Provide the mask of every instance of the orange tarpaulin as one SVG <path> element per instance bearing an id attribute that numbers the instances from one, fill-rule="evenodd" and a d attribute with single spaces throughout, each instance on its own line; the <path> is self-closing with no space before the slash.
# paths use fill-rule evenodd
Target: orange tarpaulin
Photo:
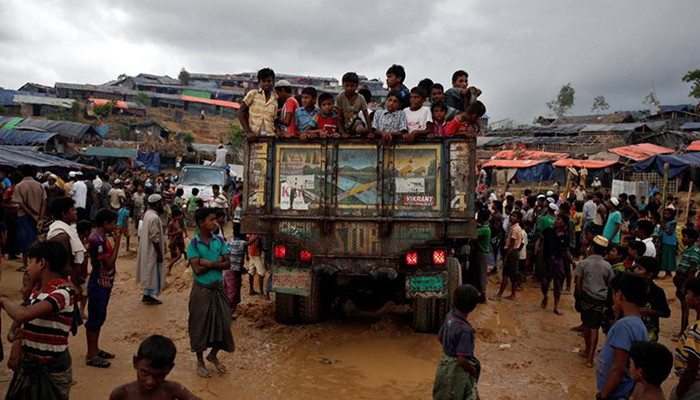
<path id="1" fill-rule="evenodd" d="M 483 168 L 495 167 L 498 168 L 528 168 L 546 162 L 546 160 L 491 160 L 484 164 Z"/>
<path id="2" fill-rule="evenodd" d="M 670 154 L 676 152 L 672 149 L 647 143 L 642 143 L 633 145 L 610 149 L 609 151 L 620 156 L 626 157 L 635 161 L 641 161 L 650 157 L 661 154 Z"/>
<path id="3" fill-rule="evenodd" d="M 114 106 L 121 109 L 129 109 L 129 108 L 128 104 L 124 101 L 114 101 L 105 99 L 89 98 L 88 100 L 98 106 L 104 105 L 108 103 L 110 103 Z"/>
<path id="4" fill-rule="evenodd" d="M 207 99 L 191 96 L 182 95 L 181 98 L 184 101 L 196 102 L 200 103 L 213 105 L 231 108 L 238 109 L 240 108 L 240 104 L 235 102 L 226 101 L 210 99 Z"/>
<path id="5" fill-rule="evenodd" d="M 567 158 L 569 155 L 565 153 L 560 153 L 541 151 L 534 151 L 512 150 L 503 150 L 492 156 L 492 159 L 507 160 L 557 160 Z"/>
<path id="6" fill-rule="evenodd" d="M 686 151 L 691 152 L 696 152 L 700 151 L 700 140 L 698 141 L 694 141 L 687 147 Z"/>
<path id="7" fill-rule="evenodd" d="M 595 169 L 606 168 L 618 163 L 618 161 L 612 160 L 583 160 L 569 159 L 565 159 L 554 162 L 553 166 L 558 167 L 571 167 L 580 168 L 584 167 L 588 169 Z"/>

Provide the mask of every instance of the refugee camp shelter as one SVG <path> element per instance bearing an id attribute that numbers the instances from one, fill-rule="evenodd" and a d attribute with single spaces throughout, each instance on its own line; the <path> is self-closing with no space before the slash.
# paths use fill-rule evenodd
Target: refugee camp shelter
<path id="1" fill-rule="evenodd" d="M 152 141 L 161 138 L 168 140 L 171 133 L 166 127 L 155 121 L 147 121 L 130 124 L 130 129 L 131 137 L 136 139 L 136 141 Z"/>
<path id="2" fill-rule="evenodd" d="M 112 114 L 130 115 L 138 117 L 146 117 L 147 109 L 141 104 L 135 102 L 116 100 L 93 98 L 89 98 L 87 104 L 87 109 L 89 114 L 94 114 L 93 110 L 95 106 L 102 106 L 111 103 L 113 108 Z"/>
<path id="3" fill-rule="evenodd" d="M 15 94 L 13 97 L 13 101 L 21 105 L 21 111 L 23 115 L 36 117 L 45 116 L 56 113 L 62 110 L 70 110 L 76 103 L 75 99 L 57 98 L 42 96 L 38 96 L 19 94 Z"/>
<path id="4" fill-rule="evenodd" d="M 587 171 L 586 176 L 586 187 L 590 187 L 596 177 L 600 180 L 603 185 L 609 187 L 614 179 L 618 174 L 621 166 L 617 160 L 564 159 L 556 161 L 552 164 L 554 168 L 553 179 L 561 185 L 565 185 L 567 181 L 567 171 L 570 169 L 576 171 L 576 177 L 572 177 L 571 182 L 580 182 L 580 173 L 583 168 Z"/>
<path id="5" fill-rule="evenodd" d="M 86 169 L 93 169 L 92 167 L 72 161 L 64 159 L 59 157 L 46 154 L 31 148 L 15 146 L 0 146 L 0 165 L 16 168 L 22 165 L 28 165 L 40 168 Z"/>
<path id="6" fill-rule="evenodd" d="M 66 141 L 57 132 L 45 132 L 18 130 L 4 130 L 0 129 L 0 145 L 7 146 L 35 146 L 47 153 L 55 153 L 64 154 L 66 150 Z"/>
<path id="7" fill-rule="evenodd" d="M 519 182 L 535 182 L 551 180 L 552 178 L 553 168 L 551 162 L 544 160 L 491 160 L 482 165 L 490 177 L 488 180 L 493 187 L 495 183 L 505 184 L 514 178 Z"/>
<path id="8" fill-rule="evenodd" d="M 608 150 L 609 152 L 617 155 L 623 158 L 623 162 L 627 159 L 634 161 L 640 161 L 657 155 L 674 153 L 675 151 L 672 149 L 647 143 L 637 144 L 613 148 Z"/>
<path id="9" fill-rule="evenodd" d="M 92 125 L 68 121 L 60 121 L 32 118 L 13 118 L 2 124 L 2 120 L 0 120 L 0 129 L 13 129 L 30 130 L 44 132 L 56 132 L 68 141 L 77 142 L 88 142 L 92 140 L 101 138 L 98 132 Z"/>
<path id="10" fill-rule="evenodd" d="M 133 168 L 135 161 L 138 157 L 138 150 L 129 148 L 119 148 L 107 147 L 92 146 L 85 148 L 84 152 L 70 157 L 71 160 L 96 167 L 106 171 L 108 167 L 112 167 L 115 172 L 120 173 L 129 169 Z"/>

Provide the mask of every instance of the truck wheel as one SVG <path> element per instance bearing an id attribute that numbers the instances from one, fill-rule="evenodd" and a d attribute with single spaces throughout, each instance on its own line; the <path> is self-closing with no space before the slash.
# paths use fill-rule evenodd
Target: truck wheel
<path id="1" fill-rule="evenodd" d="M 293 295 L 284 293 L 275 293 L 275 321 L 286 324 L 292 324 L 296 322 L 295 310 L 298 296 Z"/>
<path id="2" fill-rule="evenodd" d="M 437 304 L 438 300 L 426 298 L 417 297 L 413 299 L 412 308 L 412 326 L 414 331 L 424 333 L 431 333 L 436 331 L 435 324 Z"/>
<path id="3" fill-rule="evenodd" d="M 311 285 L 310 292 L 308 297 L 298 296 L 299 308 L 299 317 L 301 322 L 309 324 L 320 322 L 323 315 L 323 311 L 321 287 L 321 281 L 320 277 L 313 273 L 311 280 Z"/>

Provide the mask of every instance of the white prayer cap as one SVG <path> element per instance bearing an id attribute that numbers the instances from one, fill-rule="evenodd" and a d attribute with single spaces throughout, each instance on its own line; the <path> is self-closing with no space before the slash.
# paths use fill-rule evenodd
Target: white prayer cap
<path id="1" fill-rule="evenodd" d="M 148 202 L 152 204 L 161 201 L 162 198 L 161 195 L 157 194 L 153 194 L 148 197 Z"/>
<path id="2" fill-rule="evenodd" d="M 611 196 L 610 201 L 613 205 L 617 207 L 619 205 L 619 201 L 616 197 L 612 197 Z"/>
<path id="3" fill-rule="evenodd" d="M 550 203 L 549 206 L 549 208 L 555 212 L 557 212 L 559 209 L 559 207 L 555 204 L 554 203 Z"/>

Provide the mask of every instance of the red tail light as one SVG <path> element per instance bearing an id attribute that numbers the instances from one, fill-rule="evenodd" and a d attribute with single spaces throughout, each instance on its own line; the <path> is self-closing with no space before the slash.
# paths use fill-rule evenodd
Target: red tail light
<path id="1" fill-rule="evenodd" d="M 309 262 L 312 260 L 312 256 L 311 252 L 303 250 L 301 250 L 300 253 L 299 257 L 302 262 Z"/>
<path id="2" fill-rule="evenodd" d="M 284 245 L 275 245 L 273 254 L 276 259 L 282 259 L 286 258 L 286 246 Z"/>
<path id="3" fill-rule="evenodd" d="M 409 265 L 418 265 L 418 253 L 416 252 L 411 252 L 406 254 L 406 264 Z"/>
<path id="4" fill-rule="evenodd" d="M 435 265 L 441 265 L 445 264 L 446 260 L 446 255 L 444 250 L 434 250 L 433 255 L 433 261 Z"/>

